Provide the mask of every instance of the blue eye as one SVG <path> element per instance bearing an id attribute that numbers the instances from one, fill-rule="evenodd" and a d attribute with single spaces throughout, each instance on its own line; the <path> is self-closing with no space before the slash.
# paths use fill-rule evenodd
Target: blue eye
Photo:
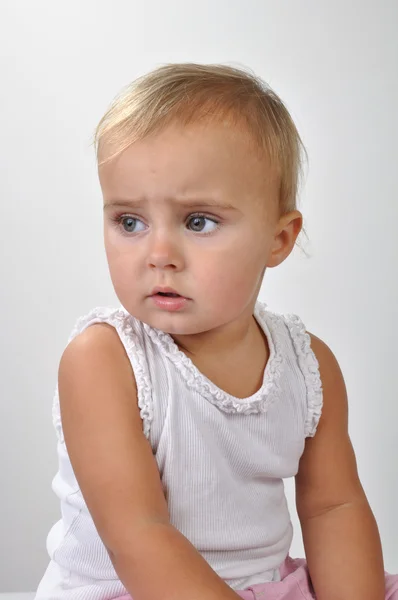
<path id="1" fill-rule="evenodd" d="M 193 223 L 192 231 L 199 233 L 210 233 L 215 230 L 219 228 L 219 222 L 215 219 L 198 214 L 190 217 L 189 222 Z M 206 220 L 216 226 L 209 231 L 205 231 L 205 224 Z"/>
<path id="2" fill-rule="evenodd" d="M 136 224 L 140 222 L 142 223 L 139 219 L 129 216 L 122 216 L 119 221 L 123 228 L 126 233 L 135 233 L 136 231 L 134 228 Z"/>

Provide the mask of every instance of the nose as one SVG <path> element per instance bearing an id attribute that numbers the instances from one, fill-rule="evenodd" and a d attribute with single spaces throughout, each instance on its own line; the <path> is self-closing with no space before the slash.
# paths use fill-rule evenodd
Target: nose
<path id="1" fill-rule="evenodd" d="M 176 235 L 171 234 L 170 231 L 165 231 L 161 233 L 153 234 L 150 239 L 148 255 L 148 266 L 152 268 L 161 269 L 181 270 L 183 266 L 183 255 Z"/>

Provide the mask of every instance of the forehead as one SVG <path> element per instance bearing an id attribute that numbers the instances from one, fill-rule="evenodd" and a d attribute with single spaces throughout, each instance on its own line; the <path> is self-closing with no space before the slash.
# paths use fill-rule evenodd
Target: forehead
<path id="1" fill-rule="evenodd" d="M 264 193 L 267 189 L 267 195 L 275 191 L 277 178 L 264 155 L 256 146 L 247 131 L 240 127 L 233 127 L 229 122 L 213 124 L 171 125 L 157 133 L 135 142 L 117 157 L 99 167 L 99 176 L 104 198 L 121 197 L 207 195 L 228 195 L 229 200 L 261 195 L 264 201 Z M 107 147 L 104 145 L 99 160 L 106 157 Z"/>

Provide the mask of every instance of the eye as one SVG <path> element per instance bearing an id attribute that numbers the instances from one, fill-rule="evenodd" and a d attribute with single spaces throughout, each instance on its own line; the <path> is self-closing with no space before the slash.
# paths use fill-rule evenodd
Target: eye
<path id="1" fill-rule="evenodd" d="M 202 233 L 207 234 L 218 229 L 219 227 L 219 223 L 216 219 L 208 217 L 206 215 L 196 214 L 198 215 L 193 215 L 188 219 L 188 223 L 192 223 L 192 228 L 191 230 L 198 233 Z M 213 225 L 213 227 L 210 227 L 210 230 L 206 229 L 206 221 Z"/>
<path id="2" fill-rule="evenodd" d="M 140 220 L 131 216 L 126 215 L 124 216 L 122 215 L 118 220 L 121 225 L 126 233 L 134 233 L 138 231 L 135 228 L 136 224 L 139 223 L 143 223 Z"/>

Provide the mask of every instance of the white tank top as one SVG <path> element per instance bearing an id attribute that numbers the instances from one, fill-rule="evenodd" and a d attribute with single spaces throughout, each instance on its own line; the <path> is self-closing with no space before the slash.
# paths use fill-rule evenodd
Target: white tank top
<path id="1" fill-rule="evenodd" d="M 172 523 L 191 542 L 210 565 L 232 589 L 240 590 L 255 584 L 280 580 L 279 568 L 288 554 L 292 539 L 292 528 L 282 479 L 296 476 L 306 437 L 315 435 L 322 407 L 322 391 L 317 360 L 310 347 L 310 339 L 299 317 L 278 315 L 267 310 L 264 304 L 258 301 L 253 314 L 268 339 L 270 353 L 261 388 L 249 398 L 239 399 L 225 392 L 210 381 L 177 346 L 170 335 L 137 320 L 123 309 L 97 308 L 78 321 L 69 341 L 93 323 L 105 322 L 115 327 L 130 359 L 137 383 L 138 397 L 144 432 L 151 444 L 161 477 Z M 63 437 L 58 396 L 56 391 L 53 408 L 54 423 L 58 439 L 59 470 L 53 482 L 53 488 L 61 503 L 62 518 L 49 533 L 47 547 L 51 560 L 36 596 L 36 600 L 104 600 L 128 593 L 118 578 L 89 513 L 72 469 Z"/>

